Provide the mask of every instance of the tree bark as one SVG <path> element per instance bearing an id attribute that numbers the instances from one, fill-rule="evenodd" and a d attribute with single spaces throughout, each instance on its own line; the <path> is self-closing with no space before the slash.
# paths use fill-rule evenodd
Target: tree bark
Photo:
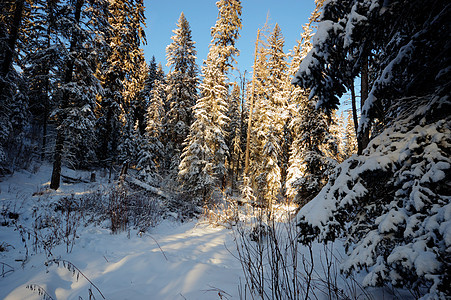
<path id="1" fill-rule="evenodd" d="M 368 97 L 369 92 L 368 71 L 368 59 L 369 58 L 365 57 L 363 63 L 362 61 L 361 78 L 361 113 L 363 109 L 363 107 L 365 102 Z M 364 129 L 362 126 L 362 128 L 358 135 L 358 155 L 362 155 L 363 151 L 367 146 L 369 142 L 369 123 Z"/>
<path id="2" fill-rule="evenodd" d="M 50 188 L 56 190 L 60 187 L 61 168 L 62 160 L 62 155 L 64 147 L 64 142 L 65 138 L 61 126 L 63 116 L 59 115 L 59 125 L 57 131 L 57 135 L 55 147 L 53 169 L 51 179 Z M 68 61 L 64 81 L 65 85 L 71 82 L 73 78 L 73 71 L 75 62 L 72 56 Z M 75 12 L 74 19 L 76 24 L 80 23 L 81 11 L 85 0 L 77 0 L 75 7 Z M 69 53 L 73 54 L 75 52 L 78 42 L 78 34 L 73 30 L 72 34 Z M 61 110 L 67 108 L 69 100 L 69 94 L 64 90 L 61 106 Z"/>
<path id="3" fill-rule="evenodd" d="M 16 8 L 15 6 L 13 21 L 7 43 L 7 47 L 5 53 L 5 57 L 3 62 L 1 72 L 2 70 L 2 77 L 5 77 L 9 71 L 14 57 L 15 48 L 19 34 L 19 31 L 21 24 L 23 13 L 24 4 L 24 0 L 16 0 Z"/>
<path id="4" fill-rule="evenodd" d="M 356 103 L 356 99 L 354 86 L 354 82 L 352 80 L 351 87 L 351 100 L 353 117 L 354 127 L 356 138 L 358 135 L 358 121 Z"/>
<path id="5" fill-rule="evenodd" d="M 51 178 L 50 188 L 56 190 L 59 188 L 60 184 L 61 173 L 62 153 L 63 149 L 64 141 L 62 130 L 58 129 L 57 131 L 57 135 L 55 147 L 53 168 Z"/>
<path id="6" fill-rule="evenodd" d="M 23 14 L 24 4 L 24 0 L 16 0 L 16 7 L 15 7 L 13 19 L 9 36 L 6 49 L 4 54 L 4 58 L 3 62 L 1 66 L 1 75 L 0 77 L 5 78 L 9 72 L 11 67 L 14 56 L 15 49 L 19 34 L 19 31 L 21 24 Z M 5 86 L 6 88 L 5 80 L 0 80 L 0 96 L 3 96 L 5 93 Z"/>
<path id="7" fill-rule="evenodd" d="M 254 106 L 254 98 L 255 84 L 256 78 L 255 73 L 255 68 L 257 60 L 257 55 L 260 36 L 260 29 L 258 29 L 257 33 L 257 37 L 255 45 L 254 56 L 254 68 L 252 76 L 252 84 L 251 97 L 249 111 L 248 123 L 247 134 L 246 144 L 245 155 L 245 164 L 244 175 L 246 176 L 248 175 L 249 167 L 249 156 L 250 140 L 251 130 L 252 118 Z"/>
<path id="8" fill-rule="evenodd" d="M 50 102 L 49 104 L 50 82 L 49 78 L 50 68 L 47 64 L 44 73 L 46 77 L 45 78 L 44 91 L 45 95 L 44 95 L 42 100 L 44 105 L 43 126 L 42 150 L 41 155 L 41 160 L 45 160 L 45 155 L 47 143 L 47 128 L 49 117 L 49 110 Z M 47 31 L 47 49 L 51 48 L 51 34 L 52 30 L 51 27 L 52 21 L 54 17 L 52 13 L 53 9 L 50 10 L 49 16 L 47 20 L 48 24 Z M 48 6 L 52 5 L 52 1 L 48 1 Z"/>

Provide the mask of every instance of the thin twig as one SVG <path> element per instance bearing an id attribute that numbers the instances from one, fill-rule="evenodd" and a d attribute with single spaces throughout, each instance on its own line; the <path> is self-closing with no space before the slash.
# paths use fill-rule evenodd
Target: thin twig
<path id="1" fill-rule="evenodd" d="M 90 283 L 99 293 L 102 297 L 104 299 L 106 299 L 100 290 L 88 277 L 83 274 L 81 270 L 72 263 L 70 261 L 64 260 L 60 260 L 54 259 L 53 261 L 59 265 L 59 262 L 67 263 L 67 264 L 72 266 L 74 268 Z"/>
<path id="2" fill-rule="evenodd" d="M 167 255 L 166 257 L 164 250 L 163 252 L 163 250 L 160 246 L 156 239 L 151 236 L 152 235 L 146 235 L 148 236 L 155 241 L 155 242 L 159 248 L 166 260 L 168 261 Z"/>

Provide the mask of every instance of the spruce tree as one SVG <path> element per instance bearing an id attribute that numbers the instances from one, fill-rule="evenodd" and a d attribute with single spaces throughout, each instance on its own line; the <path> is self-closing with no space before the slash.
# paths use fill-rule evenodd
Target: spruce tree
<path id="1" fill-rule="evenodd" d="M 215 25 L 211 30 L 212 41 L 211 44 L 217 46 L 218 55 L 217 66 L 221 73 L 226 74 L 235 62 L 234 56 L 239 55 L 239 50 L 234 46 L 239 36 L 239 31 L 242 27 L 241 12 L 242 14 L 242 6 L 240 0 L 219 0 L 216 4 L 219 10 L 218 14 L 218 18 Z"/>
<path id="2" fill-rule="evenodd" d="M 294 81 L 303 87 L 311 89 L 311 98 L 318 98 L 320 106 L 333 111 L 346 88 L 351 88 L 356 77 L 362 76 L 368 62 L 369 90 L 360 116 L 359 136 L 378 123 L 383 125 L 382 130 L 372 130 L 369 145 L 358 155 L 351 156 L 338 166 L 319 195 L 303 208 L 298 216 L 301 242 L 310 244 L 313 238 L 326 242 L 339 238 L 345 240 L 346 256 L 341 267 L 346 274 L 361 270 L 365 272 L 363 286 L 390 286 L 412 290 L 416 297 L 426 299 L 447 299 L 450 292 L 449 226 L 451 215 L 443 212 L 449 211 L 449 185 L 450 163 L 449 156 L 450 116 L 449 86 L 450 42 L 443 36 L 449 36 L 450 1 L 326 1 L 322 9 L 312 49 L 302 62 Z"/>
<path id="3" fill-rule="evenodd" d="M 352 111 L 348 111 L 347 114 L 347 120 L 345 129 L 343 153 L 344 154 L 344 158 L 348 158 L 349 157 L 353 154 L 357 153 L 357 142 L 355 130 L 355 126 L 352 114 Z"/>
<path id="4" fill-rule="evenodd" d="M 225 161 L 228 150 L 225 139 L 225 133 L 224 129 L 228 119 L 226 116 L 227 106 L 227 90 L 225 86 L 225 77 L 217 67 L 219 58 L 218 52 L 216 46 L 211 46 L 206 64 L 202 68 L 204 79 L 201 85 L 201 97 L 194 107 L 195 120 L 190 129 L 190 133 L 186 142 L 179 168 L 179 177 L 186 191 L 193 195 L 204 204 L 209 204 L 211 199 L 211 195 L 215 186 L 220 186 L 223 182 L 226 171 Z"/>
<path id="5" fill-rule="evenodd" d="M 155 80 L 146 116 L 146 131 L 140 145 L 138 155 L 137 168 L 139 171 L 139 175 L 143 181 L 152 184 L 156 184 L 157 182 L 158 175 L 161 171 L 162 164 L 164 157 L 164 147 L 162 143 L 164 126 L 163 125 L 163 118 L 165 113 L 164 108 L 164 100 L 166 96 L 165 92 L 166 88 L 164 82 L 159 80 Z"/>
<path id="6" fill-rule="evenodd" d="M 242 154 L 241 141 L 241 123 L 242 113 L 240 108 L 241 94 L 240 88 L 238 84 L 234 82 L 232 91 L 229 102 L 230 103 L 227 115 L 230 121 L 226 127 L 226 139 L 230 154 L 229 164 L 229 168 L 230 178 L 232 184 L 232 188 L 235 188 L 235 185 L 240 167 L 240 162 Z"/>
<path id="7" fill-rule="evenodd" d="M 101 93 L 100 83 L 95 76 L 96 64 L 96 53 L 98 48 L 96 37 L 108 25 L 106 11 L 107 4 L 105 1 L 87 2 L 83 0 L 77 0 L 74 6 L 67 4 L 63 10 L 67 19 L 72 21 L 64 24 L 60 29 L 60 33 L 68 42 L 65 46 L 65 68 L 61 72 L 55 97 L 58 102 L 59 108 L 53 113 L 57 118 L 57 134 L 54 152 L 54 159 L 52 176 L 50 188 L 59 189 L 63 155 L 75 167 L 82 167 L 94 160 L 94 126 L 95 122 L 94 111 L 96 96 Z M 91 22 L 89 26 L 83 22 Z"/>
<path id="8" fill-rule="evenodd" d="M 185 189 L 192 192 L 202 200 L 204 204 L 208 204 L 215 185 L 224 188 L 226 183 L 226 159 L 229 153 L 226 141 L 226 135 L 225 126 L 228 120 L 227 114 L 228 108 L 228 85 L 226 75 L 234 60 L 234 56 L 239 54 L 234 44 L 239 35 L 238 31 L 241 27 L 241 2 L 236 0 L 221 0 L 216 3 L 219 10 L 218 19 L 211 31 L 212 39 L 207 59 L 202 69 L 203 81 L 201 85 L 201 95 L 194 108 L 194 121 L 191 127 L 182 156 L 179 168 L 179 176 Z"/>
<path id="9" fill-rule="evenodd" d="M 171 69 L 167 76 L 167 99 L 168 111 L 166 117 L 166 132 L 168 140 L 166 142 L 172 144 L 167 146 L 174 150 L 173 155 L 179 156 L 193 120 L 192 108 L 195 104 L 197 99 L 197 83 L 198 85 L 197 72 L 195 42 L 192 41 L 190 25 L 182 12 L 177 23 L 177 28 L 173 31 L 175 35 L 171 37 L 172 43 L 166 47 L 167 59 L 167 64 Z"/>
<path id="10" fill-rule="evenodd" d="M 23 0 L 17 1 L 3 1 L 0 5 L 0 107 L 0 174 L 4 172 L 9 173 L 12 166 L 13 157 L 18 155 L 22 152 L 23 138 L 22 132 L 28 121 L 27 89 L 22 75 L 16 71 L 14 62 L 18 57 L 20 52 L 24 50 L 20 43 L 20 38 L 24 33 L 23 24 L 25 20 L 26 12 L 30 10 L 27 2 Z"/>
<path id="11" fill-rule="evenodd" d="M 42 129 L 42 142 L 41 159 L 44 159 L 47 149 L 47 130 L 51 112 L 55 107 L 53 97 L 58 69 L 63 69 L 63 50 L 60 43 L 58 43 L 58 16 L 61 10 L 61 4 L 52 0 L 41 0 L 34 2 L 30 12 L 31 21 L 25 23 L 23 27 L 27 33 L 26 46 L 23 50 L 24 56 L 22 65 L 24 69 L 23 73 L 26 78 L 29 88 L 28 94 L 30 111 L 33 116 L 34 120 Z"/>
<path id="12" fill-rule="evenodd" d="M 111 32 L 107 32 L 105 36 L 108 44 L 106 56 L 100 67 L 99 73 L 104 91 L 99 100 L 99 106 L 97 124 L 97 134 L 99 141 L 99 147 L 97 151 L 100 159 L 116 160 L 119 154 L 118 149 L 119 145 L 125 141 L 126 137 L 133 128 L 137 119 L 132 108 L 132 101 L 138 93 L 137 89 L 142 87 L 137 83 L 141 81 L 135 77 L 141 75 L 144 80 L 144 74 L 141 73 L 144 66 L 142 50 L 139 49 L 141 42 L 145 41 L 145 35 L 142 27 L 144 23 L 144 8 L 141 0 L 120 0 L 111 2 L 108 8 L 110 15 L 108 20 L 111 25 Z M 127 123 L 126 130 L 122 131 L 125 120 Z M 126 118 L 125 114 L 132 114 Z M 140 128 L 145 126 L 139 123 Z M 139 121 L 144 121 L 142 116 Z M 141 111 L 142 115 L 146 111 Z"/>
<path id="13" fill-rule="evenodd" d="M 284 131 L 287 120 L 287 99 L 284 92 L 284 88 L 287 80 L 286 73 L 287 66 L 285 60 L 286 56 L 283 51 L 284 39 L 281 32 L 280 27 L 276 24 L 273 31 L 268 38 L 267 44 L 266 48 L 261 49 L 257 64 L 254 68 L 258 79 L 258 83 L 257 91 L 259 95 L 254 96 L 256 103 L 256 118 L 252 128 L 253 132 L 252 167 L 252 179 L 258 202 L 262 205 L 269 206 L 276 200 L 281 191 L 283 178 L 282 177 L 281 167 L 284 166 L 281 155 L 283 150 L 280 145 L 284 145 L 289 139 L 285 139 Z"/>
<path id="14" fill-rule="evenodd" d="M 140 122 L 144 123 L 145 116 L 139 115 L 146 106 L 144 95 L 142 92 L 145 87 L 145 82 L 147 75 L 147 68 L 142 49 L 135 49 L 135 53 L 133 59 L 134 63 L 130 73 L 124 82 L 124 90 L 123 94 L 124 98 L 124 109 L 120 117 L 124 124 L 121 129 L 121 142 L 118 148 L 119 156 L 118 154 L 119 161 L 123 162 L 128 161 L 131 166 L 135 166 L 137 162 L 138 152 L 141 136 L 139 128 L 141 127 Z"/>
<path id="15" fill-rule="evenodd" d="M 326 183 L 331 169 L 336 165 L 337 151 L 337 140 L 331 132 L 329 127 L 331 120 L 323 111 L 316 109 L 315 102 L 308 99 L 309 91 L 296 86 L 291 92 L 291 106 L 293 117 L 290 124 L 293 135 L 293 141 L 290 152 L 289 165 L 286 185 L 288 198 L 293 200 L 299 204 L 303 205 L 312 199 Z M 293 76 L 302 60 L 311 48 L 311 28 L 308 23 L 303 27 L 304 31 L 301 36 L 301 40 L 293 50 L 293 59 L 290 66 L 289 74 Z"/>

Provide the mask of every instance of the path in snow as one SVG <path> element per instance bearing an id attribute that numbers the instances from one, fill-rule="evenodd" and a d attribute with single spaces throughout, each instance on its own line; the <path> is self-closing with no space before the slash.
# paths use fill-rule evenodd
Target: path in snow
<path id="1" fill-rule="evenodd" d="M 133 234 L 129 240 L 126 233 L 111 235 L 108 230 L 91 227 L 85 231 L 77 242 L 72 253 L 66 254 L 62 246 L 58 247 L 55 255 L 71 262 L 81 270 L 101 291 L 107 299 L 219 299 L 218 288 L 237 298 L 239 277 L 241 273 L 239 262 L 230 254 L 225 245 L 233 252 L 235 247 L 230 231 L 222 228 L 212 228 L 201 224 L 196 226 L 194 222 L 183 225 L 165 222 L 153 231 L 159 232 L 151 235 L 158 242 L 164 254 L 153 239 L 147 235 L 140 237 Z M 14 265 L 15 271 L 0 279 L 0 298 L 9 299 L 40 299 L 39 295 L 25 288 L 29 284 L 37 284 L 42 287 L 55 299 L 76 299 L 81 296 L 85 299 L 89 299 L 88 292 L 89 284 L 82 276 L 78 279 L 63 267 L 53 266 L 46 268 L 44 264 L 45 258 L 42 253 L 31 257 L 22 270 L 18 262 L 7 262 Z M 102 299 L 99 294 L 94 293 L 97 299 Z"/>
<path id="2" fill-rule="evenodd" d="M 195 222 L 183 224 L 165 221 L 141 237 L 134 231 L 112 235 L 109 229 L 91 226 L 86 227 L 80 226 L 77 232 L 79 236 L 71 253 L 67 254 L 65 245 L 60 245 L 52 250 L 53 256 L 69 261 L 81 270 L 101 291 L 107 299 L 218 299 L 218 288 L 238 299 L 238 284 L 242 275 L 240 264 L 226 248 L 236 252 L 231 231 L 223 228 L 214 228 Z M 19 260 L 25 257 L 25 249 L 18 232 L 14 226 L 0 226 L 0 244 L 7 245 L 7 251 L 0 252 L 0 275 L 11 267 L 15 270 L 0 277 L 0 299 L 41 299 L 43 298 L 25 287 L 30 284 L 40 285 L 53 299 L 89 299 L 88 291 L 90 284 L 81 275 L 78 280 L 65 268 L 54 265 L 47 267 L 44 264 L 47 259 L 43 253 L 28 256 L 28 261 L 24 264 Z M 17 172 L 11 177 L 0 183 L 0 208 L 18 212 L 20 216 L 20 223 L 32 229 L 33 211 L 34 207 L 45 207 L 45 204 L 65 195 L 78 195 L 102 186 L 107 187 L 108 183 L 106 177 L 98 176 L 98 183 L 63 184 L 57 192 L 46 193 L 41 196 L 32 196 L 35 192 L 43 191 L 48 187 L 51 170 L 51 165 L 44 165 L 34 174 L 24 171 Z M 89 178 L 89 173 L 75 172 L 67 169 L 63 171 L 75 178 L 81 176 Z M 30 254 L 32 254 L 31 241 L 27 241 Z M 94 292 L 95 299 L 103 299 L 98 293 Z M 156 242 L 162 247 L 163 254 Z"/>

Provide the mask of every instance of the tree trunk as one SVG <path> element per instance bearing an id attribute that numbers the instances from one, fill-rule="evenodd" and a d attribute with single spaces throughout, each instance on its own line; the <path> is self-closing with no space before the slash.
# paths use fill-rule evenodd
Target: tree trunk
<path id="1" fill-rule="evenodd" d="M 15 49 L 19 34 L 19 27 L 20 29 L 23 14 L 24 4 L 24 0 L 16 0 L 16 6 L 14 12 L 13 22 L 11 26 L 11 30 L 10 31 L 6 49 L 4 54 L 4 58 L 3 62 L 1 66 L 1 75 L 0 77 L 5 78 L 10 70 L 14 56 Z M 3 80 L 0 80 L 0 96 L 3 96 L 5 91 L 4 90 L 6 86 L 4 78 Z"/>
<path id="2" fill-rule="evenodd" d="M 57 135 L 55 147 L 53 169 L 51 179 L 50 188 L 56 190 L 60 187 L 61 168 L 62 160 L 62 155 L 64 147 L 64 142 L 65 138 L 63 134 L 63 128 L 61 128 L 62 119 L 64 116 L 59 115 L 59 125 L 57 131 Z M 64 82 L 66 84 L 72 82 L 73 75 L 73 71 L 75 62 L 73 57 L 70 57 L 67 66 Z M 81 14 L 81 10 L 84 4 L 84 0 L 77 0 L 75 7 L 75 17 L 74 22 L 78 25 L 80 21 Z M 75 51 L 78 43 L 78 36 L 75 31 L 73 31 L 70 46 L 70 52 L 72 56 Z M 63 110 L 68 107 L 69 99 L 69 95 L 65 90 L 62 99 L 61 107 Z"/>
<path id="3" fill-rule="evenodd" d="M 99 158 L 105 161 L 108 157 L 109 151 L 109 141 L 111 137 L 112 127 L 111 129 L 112 115 L 112 110 L 111 103 L 110 103 L 107 108 L 107 109 L 104 132 L 101 147 L 100 146 L 101 152 Z"/>
<path id="4" fill-rule="evenodd" d="M 356 103 L 356 99 L 354 86 L 354 82 L 352 80 L 351 87 L 351 98 L 352 110 L 354 126 L 355 134 L 357 138 L 358 135 L 358 121 Z"/>
<path id="5" fill-rule="evenodd" d="M 48 103 L 45 103 L 45 106 L 43 120 L 43 132 L 42 145 L 41 160 L 43 160 L 45 159 L 45 155 L 47 142 L 47 134 L 48 116 Z"/>
<path id="6" fill-rule="evenodd" d="M 14 57 L 15 48 L 16 44 L 19 34 L 19 29 L 21 25 L 22 15 L 23 17 L 24 0 L 16 0 L 16 6 L 14 12 L 13 23 L 11 26 L 8 42 L 7 40 L 7 47 L 5 51 L 4 58 L 1 71 L 2 71 L 2 77 L 5 77 L 9 71 Z"/>
<path id="7" fill-rule="evenodd" d="M 257 33 L 257 37 L 255 45 L 254 58 L 254 70 L 252 76 L 252 84 L 251 97 L 249 111 L 248 123 L 247 134 L 246 144 L 245 155 L 245 164 L 244 175 L 246 176 L 248 175 L 249 167 L 249 156 L 250 140 L 251 130 L 252 118 L 254 106 L 254 94 L 256 77 L 255 74 L 255 68 L 257 60 L 257 55 L 259 43 L 260 33 L 260 29 L 258 29 Z"/>
<path id="8" fill-rule="evenodd" d="M 60 184 L 61 171 L 62 155 L 63 148 L 64 142 L 64 138 L 62 132 L 62 130 L 58 129 L 57 132 L 56 144 L 55 145 L 54 160 L 52 174 L 51 179 L 50 188 L 56 190 L 59 188 Z"/>
<path id="9" fill-rule="evenodd" d="M 368 85 L 369 87 L 368 76 L 368 59 L 369 58 L 365 57 L 363 63 L 362 61 L 361 80 L 361 113 L 365 102 L 368 97 L 369 90 Z M 369 142 L 369 124 L 367 124 L 367 126 L 360 131 L 358 135 L 358 155 L 362 155 L 363 151 L 367 146 Z"/>
<path id="10" fill-rule="evenodd" d="M 43 121 L 43 132 L 42 145 L 41 160 L 45 160 L 45 155 L 47 143 L 47 128 L 49 116 L 49 108 L 50 104 L 49 102 L 50 84 L 49 75 L 50 71 L 50 67 L 47 65 L 44 72 L 45 76 L 44 92 L 45 94 L 42 100 L 43 100 L 44 108 L 44 113 L 42 123 Z M 48 20 L 47 37 L 47 48 L 48 50 L 51 46 L 51 25 L 50 18 L 53 18 L 52 14 L 51 16 Z"/>

